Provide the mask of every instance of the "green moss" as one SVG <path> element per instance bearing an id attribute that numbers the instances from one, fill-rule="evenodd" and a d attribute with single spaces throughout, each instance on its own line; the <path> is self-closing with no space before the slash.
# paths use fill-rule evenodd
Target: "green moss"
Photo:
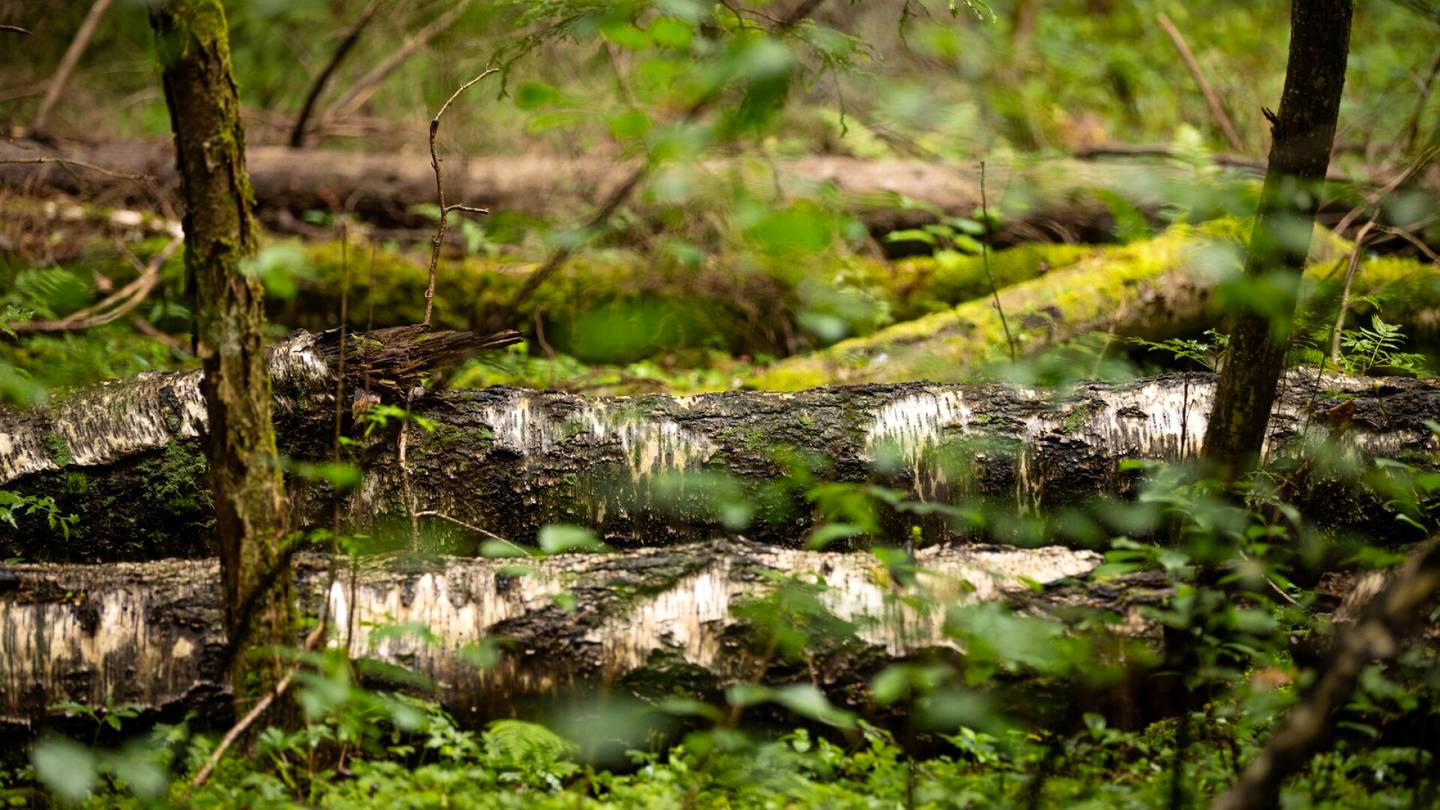
<path id="1" fill-rule="evenodd" d="M 952 309 L 902 323 L 869 336 L 848 340 L 812 355 L 785 360 L 750 380 L 754 387 L 789 390 L 806 385 L 829 382 L 869 382 L 922 379 L 957 380 L 978 366 L 1007 356 L 1006 324 L 1021 352 L 1029 352 L 1092 329 L 1105 327 L 1138 285 L 1154 283 L 1173 270 L 1190 267 L 1199 248 L 1209 243 L 1235 241 L 1243 227 L 1235 220 L 1223 220 L 1197 227 L 1178 225 L 1153 239 L 1097 250 L 1065 268 L 1001 290 L 1001 301 L 1006 317 L 1005 325 L 988 297 L 969 301 Z"/>
<path id="2" fill-rule="evenodd" d="M 65 437 L 55 432 L 49 432 L 44 439 L 44 445 L 48 459 L 59 468 L 63 468 L 69 465 L 73 457 L 67 441 Z"/>

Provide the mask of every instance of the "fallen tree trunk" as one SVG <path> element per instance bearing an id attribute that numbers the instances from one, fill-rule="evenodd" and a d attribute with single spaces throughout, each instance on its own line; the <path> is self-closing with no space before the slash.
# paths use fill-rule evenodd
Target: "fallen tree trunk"
<path id="1" fill-rule="evenodd" d="M 329 616 L 328 643 L 358 657 L 401 666 L 432 679 L 436 694 L 462 714 L 480 714 L 524 696 L 609 687 L 613 693 L 646 692 L 646 684 L 684 685 L 698 696 L 733 680 L 813 679 L 823 687 L 862 683 L 886 662 L 929 648 L 952 647 L 942 628 L 946 606 L 995 599 L 1009 592 L 1088 573 L 1101 561 L 1098 554 L 1059 548 L 938 547 L 919 550 L 917 583 L 903 588 L 884 576 L 885 567 L 870 555 L 794 551 L 731 540 L 615 555 L 563 555 L 516 565 L 514 560 L 445 560 L 433 565 L 347 568 L 349 561 L 304 556 L 296 560 L 296 587 L 305 614 Z M 167 561 L 100 566 L 22 564 L 11 570 L 18 580 L 0 599 L 0 722 L 24 725 L 45 717 L 51 705 L 64 699 L 98 707 L 128 704 L 158 710 L 221 706 L 226 681 L 216 667 L 224 647 L 215 561 Z M 813 594 L 812 611 L 792 618 L 791 628 L 812 637 L 803 663 L 770 652 L 765 619 L 757 616 L 783 587 Z M 482 644 L 494 645 L 499 660 L 482 670 L 467 652 Z M 915 608 L 914 597 L 923 597 L 932 608 Z"/>
<path id="2" fill-rule="evenodd" d="M 353 448 L 365 478 L 343 507 L 350 523 L 383 534 L 387 521 L 407 526 L 406 473 L 424 526 L 442 549 L 465 550 L 492 534 L 529 544 L 545 524 L 587 525 L 615 544 L 657 544 L 704 540 L 722 527 L 748 523 L 748 537 L 783 544 L 803 544 L 816 518 L 804 485 L 775 483 L 802 478 L 884 485 L 926 502 L 991 506 L 1011 514 L 1131 492 L 1139 474 L 1121 468 L 1122 459 L 1190 457 L 1197 451 L 1211 403 L 1213 376 L 1172 375 L 1155 379 L 1079 385 L 1066 394 L 1016 385 L 939 385 L 920 383 L 815 389 L 794 394 L 743 392 L 685 397 L 591 398 L 511 388 L 443 392 L 423 397 L 412 406 L 431 428 L 409 427 L 407 465 L 397 465 L 395 425 L 374 432 Z M 33 514 L 0 531 L 0 553 L 31 559 L 90 560 L 206 555 L 209 512 L 196 438 L 205 423 L 197 372 L 147 376 L 72 392 L 48 408 L 0 414 L 0 487 L 55 499 L 58 513 L 80 516 L 67 533 Z M 1435 440 L 1426 420 L 1440 421 L 1440 388 L 1428 381 L 1325 377 L 1303 370 L 1289 376 L 1269 431 L 1275 455 L 1298 442 L 1338 434 L 1342 449 L 1356 456 L 1433 459 Z M 329 460 L 333 441 L 333 380 L 315 335 L 301 334 L 281 344 L 271 357 L 281 451 L 293 459 Z M 1337 526 L 1394 528 L 1382 500 L 1338 486 L 1302 488 L 1315 520 Z M 292 476 L 294 525 L 329 526 L 334 502 L 329 485 Z M 917 523 L 932 537 L 963 531 L 943 516 L 885 512 L 881 534 L 905 535 Z M 1342 401 L 1355 410 L 1338 426 L 1325 414 Z"/>
<path id="3" fill-rule="evenodd" d="M 1053 159 L 1028 164 L 992 162 L 987 167 L 991 206 L 1002 222 L 998 241 L 1107 241 L 1114 221 L 1111 210 L 1094 192 L 1099 189 L 1122 197 L 1144 212 L 1157 212 L 1173 189 L 1199 182 L 1200 171 L 1179 163 Z M 934 209 L 968 218 L 981 205 L 978 166 L 905 160 L 867 160 L 838 156 L 818 156 L 782 161 L 711 161 L 670 172 L 687 171 L 701 188 L 737 169 L 759 189 L 774 189 L 778 180 L 790 193 L 810 193 L 833 187 L 843 208 L 861 217 L 873 231 L 885 231 L 935 221 Z M 261 212 L 321 210 L 352 212 L 379 222 L 418 223 L 410 207 L 434 203 L 434 176 L 427 157 L 258 146 L 246 151 L 252 183 Z M 604 197 L 628 176 L 630 167 L 622 161 L 523 155 L 459 158 L 446 163 L 446 195 L 465 204 L 557 220 L 573 217 Z M 169 143 L 66 143 L 61 156 L 127 174 L 151 177 L 155 183 L 142 185 L 52 164 L 3 164 L 7 160 L 23 160 L 54 151 L 38 145 L 20 142 L 0 145 L 0 186 L 23 190 L 45 188 L 144 205 L 156 187 L 171 193 L 176 185 Z"/>
<path id="4" fill-rule="evenodd" d="M 1101 250 L 1060 269 L 1001 289 L 998 296 L 1005 324 L 990 297 L 969 300 L 949 310 L 902 323 L 804 355 L 793 356 L 757 373 L 748 383 L 757 388 L 795 390 L 825 383 L 880 383 L 921 378 L 942 381 L 963 379 L 985 364 L 1009 359 L 1008 334 L 1020 355 L 1030 355 L 1090 332 L 1155 339 L 1196 334 L 1225 315 L 1214 293 L 1237 267 L 1234 248 L 1248 225 L 1235 220 L 1220 220 L 1200 226 L 1176 225 L 1155 238 Z M 1364 262 L 1352 290 L 1384 295 L 1387 320 L 1414 324 L 1422 331 L 1433 327 L 1440 274 L 1434 264 L 1395 257 L 1380 257 Z M 1333 313 L 1344 281 L 1343 265 L 1350 248 L 1342 240 L 1319 240 L 1305 275 L 1303 299 L 1308 310 Z"/>

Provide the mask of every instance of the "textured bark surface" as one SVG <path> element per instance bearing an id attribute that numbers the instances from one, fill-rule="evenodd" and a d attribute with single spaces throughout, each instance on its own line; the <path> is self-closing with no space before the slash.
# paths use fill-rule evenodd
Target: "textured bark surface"
<path id="1" fill-rule="evenodd" d="M 1174 164 L 1117 160 L 1045 160 L 1027 164 L 987 163 L 990 204 L 1001 216 L 1001 242 L 1028 240 L 1108 241 L 1114 217 L 1092 190 L 1102 189 L 1123 195 L 1145 211 L 1158 211 L 1173 188 L 1197 182 L 1196 170 Z M 905 160 L 865 160 L 836 156 L 821 156 L 771 163 L 710 162 L 695 168 L 694 180 L 702 188 L 737 169 L 759 189 L 774 191 L 776 174 L 790 192 L 810 193 L 833 184 L 844 207 L 861 217 L 875 231 L 933 221 L 934 216 L 913 203 L 935 206 L 952 215 L 970 216 L 980 204 L 977 166 Z M 434 203 L 434 178 L 426 155 L 363 154 L 260 146 L 249 149 L 250 178 L 263 211 L 326 209 L 352 211 L 380 222 L 419 224 L 410 206 Z M 447 195 L 466 204 L 562 220 L 584 212 L 626 178 L 629 166 L 621 161 L 521 155 L 454 158 L 446 162 Z M 141 185 L 48 165 L 0 165 L 0 185 L 15 189 L 51 188 L 140 205 L 176 186 L 172 158 L 161 145 L 145 143 L 69 144 L 60 150 L 66 156 L 123 172 L 153 177 L 156 182 Z M 0 144 L 0 158 L 29 158 L 38 154 L 19 145 Z"/>
<path id="2" fill-rule="evenodd" d="M 1197 454 L 1213 398 L 1212 375 L 1173 375 L 1154 379 L 1079 385 L 1067 394 L 1015 385 L 941 385 L 922 383 L 826 388 L 794 393 L 743 392 L 685 397 L 591 398 L 510 388 L 441 392 L 417 401 L 415 411 L 435 423 L 433 432 L 411 426 L 408 456 L 420 512 L 439 512 L 519 542 L 531 542 L 542 525 L 559 522 L 590 526 L 616 545 L 661 544 L 704 539 L 723 524 L 727 500 L 738 496 L 759 504 L 747 537 L 791 545 L 803 543 L 814 516 L 802 490 L 774 491 L 788 453 L 810 454 L 822 479 L 884 484 L 931 502 L 987 503 L 1023 513 L 1132 491 L 1137 474 L 1119 469 L 1122 459 L 1188 457 Z M 82 516 L 67 541 L 35 515 L 0 533 L 0 552 L 29 559 L 86 560 L 207 555 L 210 508 L 195 480 L 203 460 L 193 444 L 204 419 L 196 374 L 152 376 L 81 391 L 45 410 L 0 413 L 0 486 L 55 496 L 62 509 Z M 1428 381 L 1323 377 L 1305 369 L 1288 377 L 1271 424 L 1270 439 L 1278 457 L 1302 439 L 1326 438 L 1337 428 L 1328 412 L 1341 402 L 1354 404 L 1339 440 L 1347 452 L 1433 464 L 1437 444 L 1425 420 L 1440 420 L 1440 387 Z M 283 343 L 272 357 L 281 450 L 295 459 L 328 460 L 332 438 L 332 383 L 309 334 Z M 365 481 L 347 502 L 348 521 L 379 534 L 403 519 L 394 427 L 373 433 L 357 450 Z M 1395 533 L 1393 519 L 1379 501 L 1362 492 L 1317 480 L 1297 496 L 1318 522 Z M 327 486 L 291 478 L 295 525 L 328 525 L 332 499 Z M 433 515 L 421 522 L 439 548 L 471 549 L 484 537 Z M 904 532 L 917 521 L 935 536 L 952 531 L 936 516 L 889 515 L 886 531 Z"/>
<path id="3" fill-rule="evenodd" d="M 1275 275 L 1281 279 L 1265 284 L 1266 297 L 1278 296 L 1239 315 L 1230 333 L 1226 366 L 1222 372 L 1204 448 L 1205 457 L 1231 476 L 1250 468 L 1259 455 L 1290 337 L 1288 321 L 1278 331 L 1272 321 L 1285 320 L 1295 311 L 1297 284 L 1285 282 L 1303 272 L 1335 134 L 1347 63 L 1353 0 L 1293 0 L 1289 57 L 1279 113 L 1273 120 L 1272 144 L 1257 217 L 1245 264 L 1245 276 L 1256 280 Z"/>
<path id="4" fill-rule="evenodd" d="M 355 656 L 399 664 L 433 679 L 437 693 L 462 714 L 480 713 L 523 696 L 610 687 L 617 693 L 644 692 L 651 683 L 668 693 L 678 685 L 700 695 L 733 679 L 815 680 L 826 689 L 860 684 L 885 662 L 930 648 L 952 648 L 942 629 L 944 608 L 1026 591 L 1028 603 L 1045 600 L 1021 581 L 1046 583 L 1087 574 L 1101 561 L 1097 554 L 1060 548 L 938 547 L 918 551 L 919 575 L 915 584 L 901 588 L 873 555 L 785 550 L 718 539 L 708 543 L 611 555 L 563 555 L 542 560 L 467 560 L 364 562 L 352 577 L 348 561 L 302 556 L 294 565 L 303 613 L 332 616 L 328 641 Z M 224 646 L 215 561 L 169 561 L 99 566 L 19 565 L 17 587 L 0 596 L 0 723 L 27 723 L 43 716 L 54 701 L 72 700 L 95 706 L 135 703 L 150 709 L 201 707 L 219 701 L 225 679 L 215 670 Z M 816 610 L 787 615 L 794 628 L 814 635 L 812 650 L 802 662 L 767 653 L 766 621 L 755 618 L 767 602 L 787 611 L 774 596 L 780 587 L 813 596 Z M 500 662 L 485 671 L 465 662 L 462 650 L 487 640 L 500 643 Z M 384 630 L 386 626 L 427 627 L 434 639 Z M 933 609 L 917 608 L 904 597 L 933 599 Z"/>
<path id="5" fill-rule="evenodd" d="M 222 575 L 226 625 L 237 651 L 274 644 L 289 636 L 289 578 L 282 565 L 280 551 L 286 529 L 286 512 L 271 416 L 271 383 L 263 340 L 263 290 L 241 265 L 255 254 L 257 235 L 253 196 L 246 174 L 243 130 L 240 123 L 238 97 L 231 70 L 225 16 L 219 0 L 176 0 L 150 12 L 162 66 L 162 80 L 174 134 L 175 156 L 184 204 L 185 262 L 195 318 L 195 347 L 203 369 L 199 384 L 207 416 L 204 438 Z M 266 690 L 279 677 L 275 665 L 257 664 L 234 655 L 237 696 Z"/>

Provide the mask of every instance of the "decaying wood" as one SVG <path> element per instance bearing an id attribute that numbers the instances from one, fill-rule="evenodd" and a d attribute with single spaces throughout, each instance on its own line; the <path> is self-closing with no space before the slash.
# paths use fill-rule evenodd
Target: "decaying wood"
<path id="1" fill-rule="evenodd" d="M 585 524 L 614 542 L 656 544 L 706 539 L 723 524 L 725 492 L 757 500 L 765 482 L 784 477 L 789 453 L 798 450 L 822 478 L 899 487 L 926 501 L 973 503 L 976 498 L 1026 512 L 1132 490 L 1136 474 L 1119 469 L 1121 459 L 1194 456 L 1211 407 L 1214 377 L 1172 375 L 1130 382 L 1082 384 L 1065 394 L 1017 385 L 942 385 L 922 383 L 823 388 L 795 393 L 739 392 L 688 397 L 591 398 L 506 387 L 428 394 L 413 407 L 434 429 L 411 428 L 408 461 L 419 512 L 436 512 L 513 541 L 530 543 L 546 523 Z M 196 373 L 147 376 L 70 393 L 43 410 L 0 413 L 0 486 L 55 497 L 62 510 L 81 515 L 68 540 L 35 516 L 0 534 L 0 550 L 30 559 L 94 560 L 206 554 L 209 516 L 195 441 L 205 422 Z M 1344 451 L 1362 457 L 1434 458 L 1437 443 L 1425 420 L 1440 421 L 1440 387 L 1429 381 L 1325 377 L 1303 370 L 1288 377 L 1269 430 L 1272 453 L 1338 431 Z M 314 335 L 300 334 L 277 347 L 271 360 L 281 452 L 294 459 L 328 460 L 331 453 L 334 379 Z M 369 527 L 402 515 L 393 423 L 360 440 L 356 460 L 366 472 L 362 486 L 347 497 L 348 520 Z M 813 516 L 802 492 L 771 493 L 746 536 L 788 544 L 803 543 Z M 1323 486 L 1307 493 L 1318 521 L 1350 526 L 1382 524 L 1393 533 L 1393 520 L 1377 500 Z M 295 525 L 328 525 L 333 501 L 328 486 L 291 477 Z M 441 543 L 472 537 L 439 517 L 426 520 L 426 529 Z M 941 518 L 897 514 L 894 531 L 907 531 L 912 520 L 943 534 L 951 530 Z M 1340 402 L 1353 403 L 1354 413 L 1338 428 L 1326 414 Z"/>
<path id="2" fill-rule="evenodd" d="M 296 560 L 296 587 L 305 614 L 333 616 L 327 642 L 355 656 L 399 664 L 432 678 L 440 696 L 461 713 L 477 712 L 519 696 L 609 685 L 623 692 L 662 672 L 700 689 L 737 678 L 762 678 L 768 665 L 794 674 L 794 663 L 765 654 L 764 630 L 750 624 L 743 606 L 758 604 L 782 586 L 813 592 L 822 612 L 810 619 L 795 619 L 797 629 L 830 627 L 801 666 L 822 685 L 862 683 L 883 662 L 924 649 L 951 645 L 943 632 L 944 606 L 998 598 L 1009 591 L 1087 574 L 1101 561 L 1098 554 L 1061 548 L 937 547 L 918 551 L 919 576 L 913 585 L 899 586 L 873 555 L 783 550 L 735 540 L 718 541 L 615 555 L 562 555 L 537 561 L 445 559 L 437 563 L 370 564 L 332 579 L 328 559 L 302 556 Z M 93 566 L 26 564 L 12 568 L 20 583 L 0 598 L 0 722 L 24 723 L 42 716 L 56 701 L 73 700 L 96 706 L 135 703 L 147 708 L 194 706 L 215 700 L 225 687 L 214 665 L 224 645 L 215 562 L 170 560 Z M 487 640 L 501 644 L 501 661 L 486 671 L 464 662 L 461 650 Z M 427 627 L 432 639 L 382 629 L 386 627 Z M 903 598 L 922 595 L 936 606 L 926 610 Z"/>
<path id="3" fill-rule="evenodd" d="M 1158 211 L 1174 189 L 1202 182 L 1198 170 L 1176 162 L 1062 159 L 1027 162 L 987 161 L 991 202 L 1000 221 L 997 237 L 1003 243 L 1038 238 L 1100 241 L 1109 237 L 1113 219 L 1109 208 L 1093 193 L 1097 188 L 1120 194 L 1145 211 Z M 776 174 L 787 193 L 810 193 L 833 186 L 841 203 L 877 231 L 934 221 L 933 207 L 952 215 L 971 216 L 980 203 L 977 166 L 909 160 L 867 160 L 838 156 L 820 156 L 780 161 L 706 161 L 687 168 L 671 167 L 704 189 L 737 170 L 760 191 L 774 192 Z M 419 222 L 409 208 L 434 201 L 434 178 L 425 155 L 362 154 L 314 149 L 250 146 L 246 158 L 261 211 L 339 209 L 386 222 Z M 446 187 L 473 206 L 558 219 L 573 218 L 614 193 L 630 176 L 626 164 L 617 161 L 533 155 L 469 157 L 447 170 Z M 63 156 L 130 173 L 152 176 L 162 189 L 174 189 L 173 159 L 166 145 L 149 143 L 66 143 L 60 151 Z M 102 178 L 75 177 L 54 166 L 0 163 L 0 186 L 16 189 L 52 188 L 96 198 Z M 37 147 L 20 142 L 0 145 L 0 160 L 33 156 Z M 144 205 L 136 189 L 115 185 L 107 197 Z"/>

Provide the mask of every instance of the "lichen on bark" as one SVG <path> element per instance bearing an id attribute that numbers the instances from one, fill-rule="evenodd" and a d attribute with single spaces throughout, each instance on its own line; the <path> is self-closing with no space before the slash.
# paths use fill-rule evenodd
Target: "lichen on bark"
<path id="1" fill-rule="evenodd" d="M 232 653 L 231 677 L 238 702 L 265 691 L 278 680 L 280 667 L 272 654 L 255 658 L 241 652 L 290 642 L 289 578 L 281 559 L 286 513 L 271 413 L 271 379 L 263 344 L 263 293 L 258 282 L 246 274 L 244 262 L 255 253 L 257 238 L 253 193 L 246 175 L 238 93 L 231 68 L 224 11 L 218 0 L 178 0 L 151 9 L 150 21 L 158 39 L 165 99 L 170 112 L 183 198 L 186 272 L 195 318 L 194 344 L 204 370 L 201 385 L 209 425 L 204 435 L 215 510 L 215 528 L 221 562 L 225 624 Z"/>

